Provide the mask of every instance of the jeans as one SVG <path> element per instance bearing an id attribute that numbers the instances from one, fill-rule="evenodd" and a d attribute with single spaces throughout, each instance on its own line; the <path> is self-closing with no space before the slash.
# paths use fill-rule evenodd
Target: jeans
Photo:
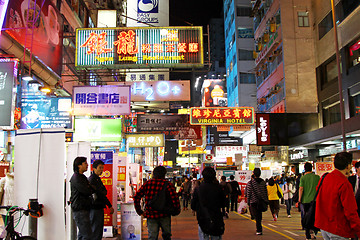
<path id="1" fill-rule="evenodd" d="M 261 225 L 262 217 L 262 213 L 261 211 L 257 209 L 257 203 L 253 203 L 250 205 L 251 211 L 252 213 L 255 218 L 256 224 L 256 231 L 258 232 L 262 232 L 262 223 Z"/>
<path id="2" fill-rule="evenodd" d="M 310 207 L 310 203 L 301 203 L 301 210 L 302 210 L 304 215 L 302 216 L 304 216 L 309 209 Z M 312 229 L 305 228 L 305 234 L 307 239 L 311 239 L 310 230 Z M 317 234 L 318 230 L 313 230 L 315 235 Z"/>
<path id="3" fill-rule="evenodd" d="M 292 199 L 287 199 L 289 200 L 285 200 L 286 208 L 287 211 L 287 215 L 291 215 L 290 210 L 291 212 L 292 203 Z"/>
<path id="4" fill-rule="evenodd" d="M 201 230 L 200 226 L 198 226 L 198 228 L 199 240 L 221 240 L 222 238 L 222 236 L 214 236 L 206 234 Z"/>
<path id="5" fill-rule="evenodd" d="M 73 217 L 78 229 L 78 240 L 93 240 L 93 235 L 91 227 L 90 218 L 90 211 L 88 210 L 81 210 L 79 211 L 73 211 Z"/>
<path id="6" fill-rule="evenodd" d="M 235 194 L 237 195 L 231 195 L 231 211 L 237 211 L 238 209 L 238 196 L 240 195 Z"/>
<path id="7" fill-rule="evenodd" d="M 93 240 L 101 240 L 103 235 L 104 219 L 104 210 L 103 208 L 101 209 L 91 209 L 90 212 L 90 218 L 91 226 L 93 234 Z"/>
<path id="8" fill-rule="evenodd" d="M 161 227 L 162 232 L 162 236 L 164 240 L 170 240 L 172 235 L 171 232 L 171 218 L 170 216 L 168 217 L 159 218 L 153 219 L 147 219 L 148 237 L 149 240 L 157 240 L 158 238 L 159 230 Z"/>
<path id="9" fill-rule="evenodd" d="M 323 230 L 321 230 L 322 235 L 325 240 L 346 240 L 344 239 L 348 240 L 349 238 L 342 237 L 328 232 Z"/>

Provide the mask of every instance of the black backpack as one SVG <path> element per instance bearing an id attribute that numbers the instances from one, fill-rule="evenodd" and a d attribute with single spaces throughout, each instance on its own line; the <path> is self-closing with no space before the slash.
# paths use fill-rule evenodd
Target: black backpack
<path id="1" fill-rule="evenodd" d="M 169 182 L 165 180 L 163 187 L 157 194 L 153 196 L 153 198 L 149 200 L 146 206 L 152 209 L 153 210 L 163 213 L 168 213 L 173 216 L 179 215 L 180 213 L 180 209 L 176 209 L 173 205 L 171 200 L 170 195 L 166 190 L 167 187 Z"/>

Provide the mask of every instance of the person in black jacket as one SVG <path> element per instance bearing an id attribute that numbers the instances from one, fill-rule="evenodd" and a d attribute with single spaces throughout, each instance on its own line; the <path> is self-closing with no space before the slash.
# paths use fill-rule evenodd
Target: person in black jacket
<path id="1" fill-rule="evenodd" d="M 221 238 L 225 230 L 225 225 L 223 220 L 223 216 L 221 210 L 225 205 L 225 196 L 219 184 L 216 180 L 216 173 L 214 169 L 210 167 L 205 167 L 202 173 L 203 177 L 203 182 L 199 186 L 195 188 L 191 202 L 191 209 L 197 212 L 197 219 L 199 227 L 198 229 L 199 233 L 199 240 L 208 239 L 217 240 Z"/>
<path id="2" fill-rule="evenodd" d="M 355 196 L 356 201 L 358 208 L 358 214 L 360 217 L 360 161 L 359 161 L 355 163 L 356 174 L 349 177 L 348 179 L 351 184 L 352 185 Z"/>
<path id="3" fill-rule="evenodd" d="M 110 210 L 110 214 L 114 214 L 114 210 L 111 203 L 107 197 L 107 191 L 101 180 L 100 176 L 103 172 L 104 168 L 104 162 L 100 160 L 93 161 L 93 171 L 88 179 L 91 185 L 95 190 L 95 194 L 93 195 L 94 199 L 90 212 L 90 220 L 93 233 L 93 240 L 101 240 L 103 235 L 104 219 L 104 208 L 107 206 Z"/>
<path id="4" fill-rule="evenodd" d="M 92 202 L 92 196 L 93 190 L 89 183 L 88 179 L 86 177 L 83 173 L 87 171 L 88 165 L 85 157 L 76 157 L 73 163 L 73 167 L 74 173 L 70 180 L 71 193 L 70 200 L 74 219 L 79 231 L 78 234 L 78 240 L 92 240 L 93 234 L 91 227 L 90 220 L 90 210 Z"/>
<path id="5" fill-rule="evenodd" d="M 232 190 L 230 197 L 231 205 L 231 211 L 237 211 L 238 207 L 238 199 L 240 195 L 241 197 L 241 191 L 238 182 L 235 180 L 233 179 L 235 178 L 232 174 L 230 177 L 230 183 Z"/>

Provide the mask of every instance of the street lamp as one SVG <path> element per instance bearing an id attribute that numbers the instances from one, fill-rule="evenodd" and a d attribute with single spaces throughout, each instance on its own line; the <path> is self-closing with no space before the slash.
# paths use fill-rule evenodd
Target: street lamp
<path id="1" fill-rule="evenodd" d="M 331 0 L 332 15 L 334 30 L 335 49 L 336 51 L 336 59 L 338 75 L 338 79 L 339 97 L 340 104 L 341 124 L 342 139 L 343 145 L 343 150 L 346 151 L 346 142 L 345 123 L 345 117 L 344 104 L 342 90 L 342 80 L 340 64 L 340 57 L 338 39 L 337 32 L 336 17 L 334 0 Z"/>

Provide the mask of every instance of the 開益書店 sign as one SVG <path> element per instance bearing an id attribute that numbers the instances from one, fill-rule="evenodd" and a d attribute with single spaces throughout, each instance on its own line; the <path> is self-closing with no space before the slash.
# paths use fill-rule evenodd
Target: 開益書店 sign
<path id="1" fill-rule="evenodd" d="M 190 119 L 190 123 L 194 125 L 250 125 L 254 124 L 254 111 L 253 107 L 223 107 L 225 108 L 217 107 L 212 107 L 206 108 L 200 107 L 191 108 Z"/>
<path id="2" fill-rule="evenodd" d="M 203 67 L 202 27 L 135 27 L 133 28 L 99 28 L 77 29 L 76 34 L 76 55 L 75 66 L 78 68 L 96 69 L 101 68 L 129 68 L 170 67 L 186 68 L 187 67 Z"/>

